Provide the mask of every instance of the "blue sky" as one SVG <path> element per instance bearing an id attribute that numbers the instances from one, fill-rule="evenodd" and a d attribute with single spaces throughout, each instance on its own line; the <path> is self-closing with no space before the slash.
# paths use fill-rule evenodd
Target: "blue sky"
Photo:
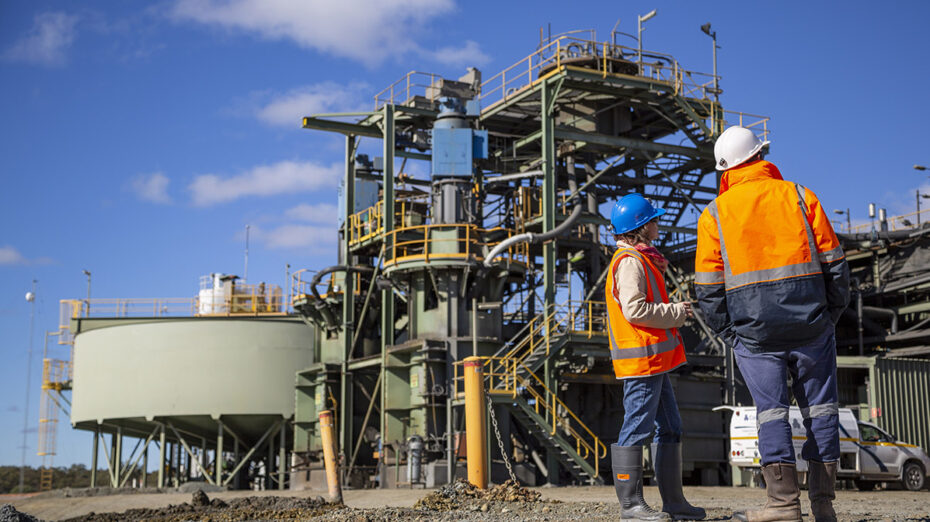
<path id="1" fill-rule="evenodd" d="M 53 2 L 13 0 L 0 3 L 0 330 L 0 464 L 19 464 L 23 424 L 30 309 L 23 296 L 38 279 L 27 462 L 34 466 L 43 332 L 57 329 L 58 300 L 86 295 L 85 269 L 91 271 L 94 297 L 193 297 L 201 275 L 213 272 L 242 273 L 245 225 L 252 226 L 248 279 L 284 285 L 285 268 L 319 268 L 335 261 L 336 189 L 342 166 L 343 141 L 339 136 L 299 129 L 300 117 L 311 113 L 369 109 L 373 94 L 413 69 L 458 78 L 468 65 L 481 68 L 486 79 L 533 51 L 541 27 L 551 22 L 553 33 L 594 27 L 603 41 L 619 17 L 621 32 L 636 33 L 636 16 L 657 7 L 659 15 L 645 24 L 644 48 L 674 55 L 687 69 L 711 72 L 711 43 L 698 27 L 709 20 L 718 34 L 724 108 L 771 116 L 772 159 L 786 177 L 814 189 L 827 209 L 851 207 L 854 220 L 865 221 L 869 201 L 888 208 L 889 216 L 914 211 L 914 190 L 930 191 L 927 176 L 912 169 L 913 164 L 930 164 L 926 135 L 927 103 L 930 2 L 589 2 L 569 9 L 564 2 L 500 2 L 440 0 L 341 1 L 175 0 L 160 2 Z M 59 432 L 57 464 L 89 463 L 91 437 L 64 424 Z"/>

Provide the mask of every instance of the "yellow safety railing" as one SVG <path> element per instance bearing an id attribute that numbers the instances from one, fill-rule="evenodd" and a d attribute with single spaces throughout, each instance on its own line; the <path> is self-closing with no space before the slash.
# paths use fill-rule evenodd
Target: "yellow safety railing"
<path id="1" fill-rule="evenodd" d="M 403 104 L 417 95 L 422 96 L 431 102 L 438 101 L 439 95 L 438 80 L 443 80 L 442 76 L 436 74 L 417 71 L 410 71 L 403 77 L 393 83 L 374 96 L 374 106 L 375 111 L 388 104 Z"/>
<path id="2" fill-rule="evenodd" d="M 770 132 L 768 128 L 769 117 L 734 111 L 723 111 L 723 123 L 725 127 L 737 125 L 750 129 L 763 141 L 768 140 Z"/>
<path id="3" fill-rule="evenodd" d="M 488 107 L 507 99 L 542 80 L 548 74 L 571 66 L 571 58 L 590 57 L 592 66 L 585 69 L 598 71 L 604 77 L 620 74 L 611 70 L 618 61 L 626 63 L 628 69 L 634 66 L 641 76 L 668 83 L 676 94 L 687 97 L 708 100 L 714 85 L 714 75 L 686 70 L 671 55 L 644 50 L 642 64 L 637 64 L 638 50 L 620 45 L 562 35 L 482 83 L 480 97 L 483 107 Z"/>
<path id="4" fill-rule="evenodd" d="M 384 240 L 388 242 L 389 248 L 385 251 L 385 267 L 401 262 L 420 261 L 426 262 L 442 259 L 471 259 L 479 261 L 484 259 L 484 255 L 501 242 L 513 236 L 515 231 L 503 228 L 483 229 L 471 224 L 430 224 L 398 228 L 385 235 Z M 525 241 L 512 245 L 501 253 L 501 257 L 517 263 L 528 264 L 529 246 Z M 489 241 L 484 238 L 491 236 L 500 237 L 499 241 Z"/>
<path id="5" fill-rule="evenodd" d="M 383 201 L 379 201 L 376 205 L 349 216 L 348 237 L 350 245 L 355 245 L 380 236 L 384 231 L 383 210 Z M 424 207 L 426 195 L 411 198 L 405 198 L 395 201 L 395 214 L 394 227 L 399 228 L 420 225 L 426 217 L 413 208 L 417 206 Z"/>
<path id="6" fill-rule="evenodd" d="M 291 285 L 290 296 L 291 302 L 296 299 L 302 298 L 312 293 L 311 286 L 312 280 L 316 271 L 307 269 L 301 269 L 291 274 Z M 337 295 L 345 293 L 341 286 L 337 285 L 336 274 L 334 273 L 329 275 L 328 279 L 317 284 L 317 290 L 321 297 L 325 297 L 330 294 Z M 354 294 L 359 295 L 362 291 L 361 278 L 355 277 Z"/>
<path id="7" fill-rule="evenodd" d="M 218 292 L 205 297 L 163 298 L 100 298 L 60 301 L 61 309 L 59 331 L 59 344 L 70 344 L 74 340 L 69 326 L 72 319 L 95 317 L 170 317 L 187 316 L 286 315 L 287 307 L 280 286 L 259 284 L 255 285 L 233 285 L 230 292 Z"/>
<path id="8" fill-rule="evenodd" d="M 546 419 L 551 434 L 555 435 L 560 428 L 574 440 L 576 453 L 586 460 L 593 456 L 595 475 L 599 475 L 599 461 L 607 455 L 607 447 L 555 393 L 547 387 L 543 381 L 519 361 L 511 358 L 503 357 L 482 357 L 482 361 L 487 393 L 494 395 L 503 395 L 515 398 L 525 392 L 532 401 L 535 412 Z M 456 398 L 463 398 L 463 360 L 454 364 L 454 381 L 456 385 Z M 518 369 L 522 369 L 526 376 L 522 376 Z"/>
<path id="9" fill-rule="evenodd" d="M 930 221 L 930 207 L 920 211 L 887 218 L 888 226 L 888 230 L 895 231 L 909 229 L 913 229 L 920 224 Z M 876 231 L 881 231 L 881 222 L 877 221 L 853 226 L 848 232 L 855 233 L 869 233 L 874 225 Z M 841 229 L 837 228 L 838 232 Z"/>
<path id="10" fill-rule="evenodd" d="M 607 336 L 606 322 L 607 318 L 606 305 L 604 301 L 589 301 L 569 301 L 554 307 L 546 313 L 542 313 L 533 318 L 527 326 L 529 332 L 503 356 L 521 363 L 531 354 L 544 346 L 546 355 L 549 355 L 551 335 L 558 333 L 571 333 L 583 335 L 590 339 L 595 336 Z"/>

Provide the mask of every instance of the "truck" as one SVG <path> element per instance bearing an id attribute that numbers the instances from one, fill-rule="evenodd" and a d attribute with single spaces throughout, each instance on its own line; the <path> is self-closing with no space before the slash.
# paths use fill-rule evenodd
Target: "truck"
<path id="1" fill-rule="evenodd" d="M 900 483 L 903 488 L 913 491 L 919 491 L 925 487 L 927 473 L 930 468 L 930 458 L 922 448 L 899 440 L 874 424 L 857 419 L 851 409 L 839 408 L 840 438 L 840 456 L 837 475 L 838 479 L 852 479 L 860 490 L 871 490 L 881 483 Z M 728 455 L 729 462 L 734 466 L 756 472 L 761 468 L 755 407 L 739 406 L 717 406 L 714 411 L 730 410 L 730 449 Z M 789 410 L 789 418 L 798 471 L 802 483 L 806 483 L 807 463 L 801 456 L 802 447 L 807 438 L 800 409 L 792 406 Z"/>

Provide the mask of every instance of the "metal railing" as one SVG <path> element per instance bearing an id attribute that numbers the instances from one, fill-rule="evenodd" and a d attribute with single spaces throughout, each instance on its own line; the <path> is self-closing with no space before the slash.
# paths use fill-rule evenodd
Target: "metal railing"
<path id="1" fill-rule="evenodd" d="M 440 91 L 437 80 L 443 80 L 442 76 L 436 74 L 417 71 L 410 71 L 406 75 L 379 92 L 374 97 L 374 109 L 377 110 L 388 104 L 401 104 L 405 103 L 417 95 L 422 96 L 432 102 L 438 101 Z"/>
<path id="2" fill-rule="evenodd" d="M 293 303 L 293 300 L 312 294 L 312 289 L 311 285 L 314 274 L 318 271 L 306 269 L 301 269 L 291 274 L 291 284 L 289 302 Z M 323 299 L 328 295 L 336 295 L 344 293 L 344 289 L 339 285 L 334 272 L 324 281 L 320 281 L 316 286 L 317 291 Z M 362 291 L 361 279 L 356 276 L 355 281 L 354 295 L 359 295 Z"/>
<path id="3" fill-rule="evenodd" d="M 560 428 L 574 440 L 576 453 L 583 459 L 587 460 L 593 456 L 595 475 L 599 475 L 599 461 L 607 455 L 607 447 L 555 393 L 547 387 L 543 381 L 519 361 L 505 357 L 482 357 L 482 368 L 486 385 L 486 394 L 509 396 L 516 398 L 525 394 L 536 413 L 547 420 L 547 426 L 551 435 L 556 435 Z M 463 386 L 464 382 L 463 368 L 464 360 L 454 364 L 454 377 L 456 398 L 464 398 Z M 517 370 L 522 367 L 525 377 Z"/>
<path id="4" fill-rule="evenodd" d="M 457 224 L 431 224 L 398 228 L 383 236 L 389 247 L 385 253 L 384 267 L 401 262 L 420 261 L 426 262 L 442 259 L 472 259 L 480 262 L 487 253 L 501 242 L 515 235 L 513 230 L 503 228 L 483 229 L 476 225 L 455 223 Z M 526 241 L 511 245 L 500 256 L 512 262 L 528 264 L 529 246 Z M 500 241 L 489 241 L 484 238 L 494 236 L 500 237 Z"/>
<path id="5" fill-rule="evenodd" d="M 385 228 L 383 218 L 384 210 L 383 199 L 374 205 L 349 216 L 348 235 L 350 245 L 355 245 L 380 236 Z M 427 198 L 428 194 L 415 198 L 404 198 L 395 202 L 395 217 L 394 224 L 395 228 L 421 225 L 426 216 L 413 210 L 415 205 L 423 206 L 425 202 L 420 200 Z"/>
<path id="6" fill-rule="evenodd" d="M 602 301 L 590 301 L 570 301 L 557 305 L 546 313 L 542 313 L 533 318 L 527 326 L 527 332 L 503 357 L 507 359 L 513 359 L 522 363 L 533 353 L 545 346 L 545 355 L 549 355 L 552 335 L 570 333 L 584 335 L 588 338 L 607 335 L 607 318 L 606 303 Z"/>
<path id="7" fill-rule="evenodd" d="M 59 344 L 70 344 L 73 340 L 70 324 L 72 319 L 95 317 L 167 317 L 260 315 L 283 315 L 287 313 L 287 306 L 279 286 L 269 285 L 264 288 L 260 285 L 236 285 L 233 293 L 215 294 L 206 299 L 198 297 L 170 298 L 98 298 L 75 300 L 60 300 Z"/>
<path id="8" fill-rule="evenodd" d="M 688 97 L 710 100 L 715 78 L 710 74 L 686 70 L 671 55 L 650 51 L 642 52 L 643 60 L 637 64 L 638 50 L 608 42 L 600 42 L 567 36 L 561 36 L 551 41 L 536 51 L 503 70 L 482 83 L 480 99 L 483 107 L 489 107 L 508 98 L 541 80 L 549 72 L 561 70 L 563 66 L 569 66 L 573 58 L 589 57 L 594 67 L 590 69 L 601 73 L 602 77 L 618 74 L 612 71 L 615 62 L 621 60 L 636 68 L 641 76 L 668 83 L 676 94 Z"/>
<path id="9" fill-rule="evenodd" d="M 768 140 L 770 132 L 768 128 L 769 117 L 741 112 L 724 110 L 723 113 L 723 123 L 725 127 L 737 125 L 750 129 L 763 141 Z"/>
<path id="10" fill-rule="evenodd" d="M 887 218 L 888 226 L 888 230 L 894 231 L 917 228 L 920 224 L 930 221 L 930 208 L 919 211 Z M 881 222 L 877 220 L 875 221 L 854 226 L 846 232 L 853 233 L 867 233 L 871 231 L 873 226 L 878 233 L 881 229 Z"/>

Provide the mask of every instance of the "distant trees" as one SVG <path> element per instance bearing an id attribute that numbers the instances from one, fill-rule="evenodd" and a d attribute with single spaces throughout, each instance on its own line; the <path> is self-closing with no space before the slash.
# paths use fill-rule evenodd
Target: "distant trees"
<path id="1" fill-rule="evenodd" d="M 75 488 L 90 487 L 90 470 L 84 464 L 74 464 L 69 467 L 57 467 L 53 469 L 52 487 L 56 489 L 68 487 Z M 19 493 L 19 486 L 20 466 L 0 466 L 0 494 L 13 493 Z M 24 475 L 24 492 L 34 492 L 39 490 L 40 478 L 40 468 L 26 467 Z M 107 479 L 107 469 L 100 469 L 98 473 L 98 484 L 104 484 Z"/>

